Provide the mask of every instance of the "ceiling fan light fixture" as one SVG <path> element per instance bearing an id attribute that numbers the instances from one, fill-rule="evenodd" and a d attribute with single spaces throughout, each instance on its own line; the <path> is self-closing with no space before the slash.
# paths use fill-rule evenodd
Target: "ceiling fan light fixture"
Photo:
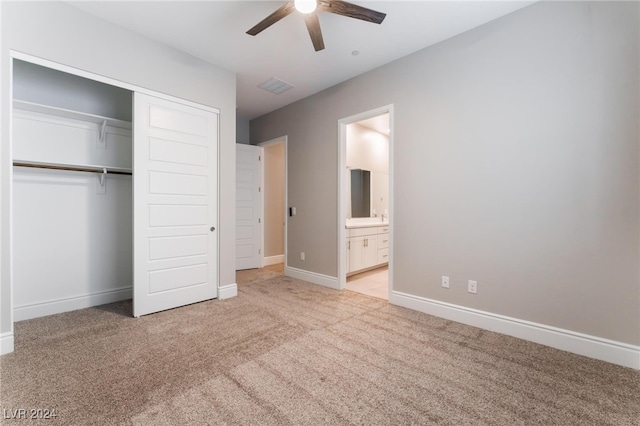
<path id="1" fill-rule="evenodd" d="M 300 13 L 307 14 L 311 13 L 315 11 L 317 6 L 317 1 L 315 0 L 294 0 L 294 5 L 295 7 Z"/>
<path id="2" fill-rule="evenodd" d="M 314 48 L 317 53 L 325 48 L 319 19 L 319 12 L 326 12 L 377 24 L 381 24 L 387 14 L 370 9 L 342 0 L 289 0 L 253 27 L 248 30 L 247 34 L 255 36 L 261 32 L 297 10 L 304 15 L 303 17 Z"/>

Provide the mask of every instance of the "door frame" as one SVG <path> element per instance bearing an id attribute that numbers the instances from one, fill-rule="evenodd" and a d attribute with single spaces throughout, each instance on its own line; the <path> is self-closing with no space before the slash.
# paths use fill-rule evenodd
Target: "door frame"
<path id="1" fill-rule="evenodd" d="M 0 263 L 7 259 L 7 271 L 2 273 L 8 275 L 10 292 L 7 303 L 3 299 L 0 310 L 8 309 L 11 326 L 10 336 L 0 336 L 2 342 L 1 353 L 13 352 L 14 325 L 13 304 L 14 285 L 13 276 L 13 249 L 14 245 L 13 220 L 13 168 L 12 164 L 13 156 L 13 88 L 14 76 L 13 63 L 15 59 L 52 69 L 124 89 L 148 95 L 215 113 L 220 115 L 220 109 L 165 94 L 101 75 L 11 49 L 9 53 L 9 104 L 9 146 L 7 150 L 7 158 L 0 158 L 2 165 L 0 173 L 8 177 L 8 224 L 7 235 L 9 247 L 9 252 L 6 258 L 0 259 Z M 219 299 L 221 294 L 220 281 L 220 239 L 217 237 L 217 255 L 215 260 L 218 266 L 217 270 L 216 283 Z M 220 143 L 216 143 L 217 157 L 216 171 L 217 175 L 217 193 L 220 194 Z M 220 218 L 220 202 L 218 198 L 216 218 Z M 217 140 L 220 141 L 220 126 L 217 128 Z M 133 290 L 133 276 L 132 278 L 132 292 Z M 3 226 L 2 232 L 6 231 Z M 0 291 L 5 292 L 1 287 Z"/>
<path id="2" fill-rule="evenodd" d="M 283 218 L 282 218 L 284 226 L 284 267 L 286 271 L 288 260 L 287 262 L 288 242 L 288 228 L 287 217 L 288 195 L 288 139 L 287 135 L 282 136 L 258 143 L 257 145 L 263 148 L 281 143 L 284 144 L 284 195 Z M 264 244 L 264 224 L 263 222 L 262 233 L 262 258 L 261 265 L 264 266 L 264 255 L 265 251 Z M 265 218 L 264 205 L 264 194 L 263 197 L 261 217 Z M 262 175 L 263 188 L 265 185 L 264 172 L 265 168 L 263 162 L 263 177 Z M 264 155 L 264 149 L 263 151 L 263 157 Z"/>
<path id="3" fill-rule="evenodd" d="M 339 138 L 338 161 L 338 244 L 337 250 L 338 256 L 338 288 L 342 290 L 346 288 L 347 269 L 346 260 L 346 240 L 347 236 L 346 227 L 347 208 L 346 197 L 346 180 L 345 176 L 346 162 L 347 125 L 388 113 L 389 117 L 389 254 L 388 301 L 393 291 L 393 269 L 394 257 L 393 253 L 394 231 L 394 193 L 393 189 L 394 183 L 394 152 L 395 148 L 394 137 L 394 105 L 391 104 L 343 118 L 338 121 Z"/>

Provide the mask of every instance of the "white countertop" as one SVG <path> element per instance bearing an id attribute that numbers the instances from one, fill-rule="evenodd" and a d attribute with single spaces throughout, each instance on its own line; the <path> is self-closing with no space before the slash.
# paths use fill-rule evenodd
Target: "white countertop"
<path id="1" fill-rule="evenodd" d="M 378 218 L 350 218 L 346 219 L 346 224 L 345 228 L 347 229 L 360 228 L 382 226 L 388 226 L 389 224 L 388 219 L 383 222 L 381 218 L 377 217 Z"/>

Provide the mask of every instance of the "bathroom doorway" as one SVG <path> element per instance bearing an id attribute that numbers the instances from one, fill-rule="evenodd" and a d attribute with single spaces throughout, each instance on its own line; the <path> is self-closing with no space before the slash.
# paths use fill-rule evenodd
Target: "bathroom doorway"
<path id="1" fill-rule="evenodd" d="M 339 120 L 340 135 L 339 170 L 338 180 L 340 189 L 339 212 L 339 278 L 340 288 L 349 290 L 388 300 L 392 287 L 392 243 L 393 195 L 392 190 L 393 114 L 391 105 Z"/>

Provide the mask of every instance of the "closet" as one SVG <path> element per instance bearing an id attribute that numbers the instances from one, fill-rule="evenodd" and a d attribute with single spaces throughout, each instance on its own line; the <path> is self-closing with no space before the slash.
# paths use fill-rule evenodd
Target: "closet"
<path id="1" fill-rule="evenodd" d="M 69 309 L 130 298 L 132 287 L 132 134 L 132 92 L 122 89 L 25 62 L 15 60 L 14 65 L 13 94 L 13 259 L 14 319 L 18 320 L 51 314 Z"/>
<path id="2" fill-rule="evenodd" d="M 217 113 L 210 108 L 152 96 L 20 60 L 13 59 L 12 157 L 13 165 L 12 198 L 13 308 L 15 321 L 133 298 L 133 315 L 137 316 L 217 297 Z"/>

